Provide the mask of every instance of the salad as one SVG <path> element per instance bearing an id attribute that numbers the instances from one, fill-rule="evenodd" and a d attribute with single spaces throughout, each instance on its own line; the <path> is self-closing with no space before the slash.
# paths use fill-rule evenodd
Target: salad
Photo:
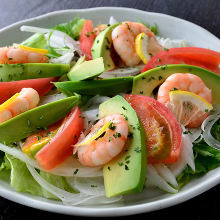
<path id="1" fill-rule="evenodd" d="M 150 26 L 143 21 L 118 21 L 111 16 L 108 24 L 94 25 L 92 20 L 76 17 L 71 21 L 49 28 L 21 26 L 19 30 L 33 33 L 27 40 L 0 48 L 0 179 L 7 181 L 17 192 L 28 193 L 48 199 L 59 200 L 67 205 L 100 204 L 123 202 L 123 197 L 129 194 L 136 194 L 156 188 L 167 193 L 177 193 L 191 180 L 220 166 L 220 88 L 220 53 L 205 48 L 188 47 L 185 39 L 172 39 L 159 37 L 158 25 Z"/>

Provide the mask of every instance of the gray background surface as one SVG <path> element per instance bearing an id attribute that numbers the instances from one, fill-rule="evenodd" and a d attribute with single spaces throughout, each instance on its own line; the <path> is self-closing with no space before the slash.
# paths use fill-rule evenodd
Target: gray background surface
<path id="1" fill-rule="evenodd" d="M 87 8 L 105 6 L 114 6 L 135 8 L 147 11 L 158 12 L 167 14 L 185 19 L 201 26 L 220 38 L 220 0 L 135 0 L 57 0 L 0 0 L 0 29 L 15 22 L 57 10 Z M 150 219 L 198 219 L 220 219 L 220 210 L 219 206 L 220 196 L 220 185 L 219 185 L 189 201 L 183 203 L 163 210 L 137 215 L 134 217 Z M 17 219 L 15 220 L 44 219 L 74 219 L 82 217 L 73 217 L 50 213 L 26 207 L 7 200 L 0 197 L 0 220 Z M 128 217 L 121 217 L 120 219 L 124 218 Z"/>

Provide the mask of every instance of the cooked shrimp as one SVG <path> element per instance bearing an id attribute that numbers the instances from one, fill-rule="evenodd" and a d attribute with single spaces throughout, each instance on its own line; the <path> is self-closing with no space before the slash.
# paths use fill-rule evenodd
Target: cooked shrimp
<path id="1" fill-rule="evenodd" d="M 93 29 L 93 32 L 95 36 L 96 37 L 101 31 L 105 30 L 108 26 L 105 24 L 101 24 L 97 26 Z"/>
<path id="2" fill-rule="evenodd" d="M 133 66 L 138 64 L 141 60 L 139 56 L 137 54 L 135 50 L 135 39 L 137 35 L 141 33 L 145 33 L 148 37 L 148 47 L 147 49 L 150 54 L 154 55 L 163 50 L 163 47 L 158 43 L 154 34 L 144 25 L 140 23 L 127 21 L 125 22 L 115 28 L 112 32 L 112 36 L 113 44 L 115 50 L 123 61 L 124 61 L 127 66 Z"/>
<path id="3" fill-rule="evenodd" d="M 211 91 L 205 84 L 200 77 L 197 76 L 189 73 L 185 74 L 181 73 L 175 73 L 177 74 L 173 74 L 167 78 L 163 84 L 159 87 L 157 99 L 158 99 L 158 101 L 166 105 L 168 105 L 168 104 L 170 100 L 169 96 L 169 92 L 174 89 L 175 89 L 192 92 L 202 97 L 210 103 L 212 103 L 212 96 Z M 201 124 L 208 115 L 208 113 L 202 116 L 200 115 L 195 116 L 193 120 L 186 126 L 190 127 L 197 127 L 201 125 Z"/>
<path id="4" fill-rule="evenodd" d="M 31 88 L 23 88 L 19 94 L 12 102 L 7 105 L 1 110 L 0 111 L 0 123 L 2 123 L 20 114 L 37 106 L 39 102 L 39 95 L 37 91 Z"/>
<path id="5" fill-rule="evenodd" d="M 109 121 L 111 122 L 111 128 L 109 127 L 105 130 L 104 135 L 94 140 L 87 144 L 80 146 L 77 151 L 78 151 L 78 156 L 79 160 L 83 165 L 88 166 L 100 166 L 105 164 L 109 162 L 123 150 L 128 134 L 128 125 L 126 121 L 122 115 L 118 114 L 111 114 L 102 119 L 96 124 L 92 127 L 91 132 L 92 133 L 96 132 L 98 130 Z"/>
<path id="6" fill-rule="evenodd" d="M 12 47 L 3 47 L 1 48 L 0 49 L 0 64 L 9 63 L 9 64 L 26 63 L 44 63 L 48 61 L 48 57 L 40 53 L 32 52 L 28 50 Z"/>

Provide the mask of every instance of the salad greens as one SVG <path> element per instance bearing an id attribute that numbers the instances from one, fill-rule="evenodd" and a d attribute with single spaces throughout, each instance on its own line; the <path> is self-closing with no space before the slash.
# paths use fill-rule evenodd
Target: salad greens
<path id="1" fill-rule="evenodd" d="M 85 19 L 81 19 L 77 16 L 78 17 L 75 17 L 72 21 L 64 23 L 58 25 L 53 28 L 54 30 L 58 30 L 63 32 L 70 36 L 71 37 L 76 40 L 79 40 L 80 33 L 84 23 Z"/>
<path id="2" fill-rule="evenodd" d="M 102 68 L 97 74 L 93 74 L 97 71 L 97 62 L 94 64 L 94 56 L 92 61 L 85 61 L 84 58 L 78 67 L 77 71 L 73 71 L 68 73 L 68 79 L 66 76 L 66 71 L 63 70 L 63 75 L 59 82 L 55 82 L 56 89 L 70 98 L 62 97 L 61 100 L 50 101 L 46 104 L 42 105 L 24 113 L 16 118 L 11 119 L 10 121 L 0 125 L 0 142 L 7 144 L 15 144 L 5 148 L 15 147 L 18 152 L 22 153 L 20 147 L 19 141 L 23 138 L 29 137 L 34 132 L 43 128 L 48 132 L 48 127 L 54 122 L 62 118 L 76 105 L 80 107 L 78 118 L 87 118 L 84 122 L 83 129 L 80 130 L 80 123 L 73 128 L 79 128 L 79 135 L 86 135 L 86 130 L 89 131 L 98 118 L 116 111 L 121 113 L 127 122 L 132 121 L 129 117 L 129 109 L 131 107 L 122 97 L 124 92 L 130 92 L 133 86 L 132 94 L 151 96 L 144 93 L 144 89 L 148 88 L 156 82 L 160 85 L 165 76 L 169 71 L 170 66 L 162 66 L 158 71 L 159 76 L 149 76 L 149 79 L 146 78 L 150 72 L 155 72 L 151 70 L 145 75 L 140 75 L 135 77 L 131 76 L 115 77 L 111 79 L 104 79 L 103 75 L 97 76 L 111 69 L 103 66 L 103 60 L 99 62 Z M 94 46 L 95 31 L 82 33 L 87 21 L 93 22 L 89 20 L 82 19 L 77 16 L 72 20 L 68 22 L 56 25 L 50 29 L 29 26 L 29 31 L 32 28 L 31 32 L 36 33 L 21 43 L 25 47 L 34 47 L 28 49 L 43 48 L 48 50 L 48 62 L 61 63 L 63 64 L 42 64 L 36 63 L 37 67 L 44 66 L 52 65 L 57 66 L 67 65 L 69 69 L 76 60 L 85 53 L 82 49 L 82 45 L 78 41 L 80 37 L 85 35 L 86 42 L 84 46 Z M 89 179 L 87 175 L 90 170 L 85 172 L 84 176 L 76 175 L 81 172 L 81 167 L 71 170 L 71 175 L 64 175 L 59 173 L 56 175 L 40 170 L 43 166 L 38 165 L 41 164 L 32 158 L 27 158 L 33 161 L 27 162 L 18 156 L 21 160 L 7 153 L 0 152 L 0 179 L 4 181 L 8 181 L 13 188 L 19 192 L 28 193 L 50 199 L 58 200 L 63 199 L 58 194 L 52 195 L 50 189 L 37 182 L 30 168 L 31 166 L 37 175 L 44 179 L 50 184 L 58 188 L 58 192 L 62 190 L 66 192 L 81 195 L 81 192 L 72 181 L 73 186 L 69 185 L 67 176 L 71 176 L 72 179 L 78 179 L 75 177 L 85 177 Z M 142 128 L 140 124 L 136 122 L 136 113 L 132 107 L 135 114 L 135 124 L 130 123 L 129 126 L 134 130 L 129 135 L 130 141 L 125 142 L 128 148 L 129 143 L 134 143 L 132 152 L 126 149 L 126 155 L 120 154 L 124 157 L 123 162 L 111 161 L 112 165 L 105 164 L 103 176 L 97 175 L 98 171 L 94 175 L 95 178 L 103 177 L 106 182 L 106 176 L 109 178 L 108 187 L 105 181 L 104 194 L 101 196 L 106 195 L 115 187 L 115 192 L 109 194 L 112 196 L 123 194 L 121 189 L 124 181 L 125 194 L 129 192 L 131 183 L 135 178 L 131 178 L 128 174 L 132 172 L 136 175 L 138 173 L 137 170 L 132 171 L 131 166 L 133 162 L 132 168 L 141 164 L 142 167 L 138 167 L 142 171 L 140 177 L 141 180 L 133 192 L 141 191 L 146 177 L 146 157 L 145 148 L 144 144 L 141 145 L 144 149 L 141 149 L 136 138 Z M 160 163 L 165 166 L 164 170 L 170 175 L 178 182 L 178 191 L 193 178 L 203 175 L 212 170 L 220 166 L 220 151 L 210 146 L 203 140 L 199 142 L 190 143 L 192 156 L 194 152 L 195 171 L 188 164 L 176 178 L 169 168 L 168 170 L 169 165 Z M 106 49 L 109 53 L 109 57 L 114 56 L 111 52 L 111 31 L 108 36 L 103 34 L 103 42 L 107 43 L 101 48 L 106 54 Z M 216 140 L 220 141 L 220 118 L 211 129 L 211 133 Z M 12 65 L 2 64 L 2 71 L 9 68 L 18 69 L 18 73 L 21 74 L 20 68 L 26 66 L 30 66 L 30 64 L 21 64 L 20 63 Z M 122 94 L 118 96 L 117 105 L 111 103 L 112 99 L 105 103 L 110 103 L 108 107 L 103 108 L 104 99 L 109 100 L 111 96 Z M 160 167 L 155 167 L 155 171 L 166 184 L 175 188 L 175 184 L 172 185 L 164 176 L 159 171 Z M 157 24 L 152 25 L 139 21 L 148 28 L 156 35 L 158 35 L 158 28 Z M 89 47 L 91 54 L 96 48 L 100 49 L 101 39 L 96 37 L 96 47 Z M 140 155 L 144 157 L 143 163 L 138 163 L 130 158 L 134 155 L 138 155 L 139 160 Z M 218 81 L 213 80 L 211 83 L 218 96 Z M 187 65 L 179 66 L 176 68 L 186 68 L 191 73 L 193 69 L 199 69 L 196 67 L 190 67 Z M 135 93 L 134 88 L 138 81 L 144 84 L 140 92 L 140 83 L 137 87 L 139 92 Z M 87 186 L 87 192 L 86 196 L 97 195 L 99 193 L 92 194 Z M 141 134 L 138 139 L 140 143 L 145 139 L 145 135 Z M 117 69 L 121 74 L 126 70 L 126 66 L 121 68 Z M 37 69 L 37 78 L 39 78 L 39 74 L 43 74 L 43 70 Z M 210 82 L 210 72 L 203 70 L 199 70 L 198 72 L 206 71 Z M 115 181 L 122 178 L 121 184 L 115 184 Z M 93 75 L 92 79 L 88 72 L 89 69 Z M 96 188 L 96 184 L 91 184 L 91 188 Z M 119 165 L 122 171 L 118 176 Z M 115 19 L 116 24 L 111 24 L 110 28 L 118 24 Z M 104 110 L 97 109 L 99 104 Z M 74 118 L 68 123 L 73 125 Z M 213 92 L 213 97 L 216 98 L 216 93 Z M 159 184 L 153 184 L 162 189 Z M 180 72 L 175 70 L 171 74 Z M 11 70 L 4 72 L 9 72 L 11 78 Z M 5 140 L 8 133 L 10 137 Z M 78 141 L 77 135 L 74 135 L 76 140 Z M 93 30 L 92 23 L 89 27 Z M 8 82 L 13 79 L 8 77 Z M 119 136 L 113 137 L 117 138 L 122 136 L 118 133 Z M 38 141 L 43 138 L 38 136 Z M 102 53 L 99 57 L 105 57 Z M 85 65 L 92 62 L 93 65 Z M 117 126 L 111 126 L 112 130 Z M 42 75 L 45 77 L 51 76 L 50 75 Z M 92 98 L 95 103 L 91 104 Z M 115 177 L 111 174 L 116 172 Z M 115 73 L 113 68 L 111 74 Z M 87 106 L 90 101 L 91 106 Z M 101 135 L 106 135 L 104 131 Z M 68 135 L 64 135 L 66 140 Z M 50 170 L 56 169 L 55 166 Z M 83 167 L 82 169 L 91 169 Z M 72 199 L 72 195 L 70 195 L 70 200 Z M 13 124 L 17 125 L 16 129 Z M 18 80 L 24 79 L 20 77 Z M 72 136 L 73 132 L 69 132 Z M 109 138 L 109 142 L 113 141 Z M 6 79 L 1 80 L 6 82 Z M 103 95 L 97 98 L 98 95 Z M 68 147 L 71 145 L 68 142 Z M 60 159 L 60 154 L 57 155 Z M 82 194 L 85 192 L 82 189 Z M 132 66 L 128 68 L 132 69 Z M 63 146 L 61 143 L 59 146 Z"/>
<path id="3" fill-rule="evenodd" d="M 8 154 L 4 155 L 1 151 L 1 158 L 0 175 L 0 179 L 10 181 L 11 186 L 17 191 L 20 192 L 29 193 L 33 195 L 39 196 L 50 199 L 59 199 L 40 186 L 32 176 L 27 168 L 25 163 L 19 160 Z M 70 187 L 65 178 L 61 176 L 56 176 L 52 174 L 46 173 L 48 172 L 39 171 L 40 175 L 48 182 L 61 189 L 63 189 L 69 192 L 75 193 L 78 192 L 71 187 Z"/>

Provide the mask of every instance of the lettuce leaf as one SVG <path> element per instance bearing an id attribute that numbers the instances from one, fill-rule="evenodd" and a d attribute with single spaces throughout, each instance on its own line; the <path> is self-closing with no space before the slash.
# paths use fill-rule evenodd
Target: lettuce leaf
<path id="1" fill-rule="evenodd" d="M 156 35 L 158 35 L 158 25 L 156 23 L 152 26 L 151 26 L 148 24 L 141 21 L 138 22 L 144 25 L 149 29 Z"/>
<path id="2" fill-rule="evenodd" d="M 177 181 L 179 185 L 179 188 L 181 188 L 185 185 L 192 179 L 199 176 L 203 175 L 212 170 L 220 166 L 220 151 L 209 146 L 203 141 L 202 142 L 194 144 L 193 147 L 195 158 L 195 171 L 194 171 L 188 166 L 184 169 L 182 173 L 177 177 Z"/>
<path id="3" fill-rule="evenodd" d="M 81 19 L 77 16 L 78 17 L 75 17 L 72 21 L 65 23 L 60 24 L 56 26 L 52 29 L 57 30 L 64 32 L 65 33 L 74 39 L 77 40 L 79 39 L 80 33 L 84 24 L 85 19 Z"/>
<path id="4" fill-rule="evenodd" d="M 10 164 L 11 168 L 10 184 L 16 191 L 25 193 L 29 193 L 33 195 L 39 196 L 50 199 L 58 200 L 58 198 L 50 193 L 38 184 L 32 176 L 26 166 L 26 164 L 6 153 L 6 157 Z M 75 193 L 76 191 L 69 186 L 64 177 L 58 176 L 53 175 L 42 171 L 39 171 L 41 176 L 45 179 L 50 183 L 62 189 Z"/>

